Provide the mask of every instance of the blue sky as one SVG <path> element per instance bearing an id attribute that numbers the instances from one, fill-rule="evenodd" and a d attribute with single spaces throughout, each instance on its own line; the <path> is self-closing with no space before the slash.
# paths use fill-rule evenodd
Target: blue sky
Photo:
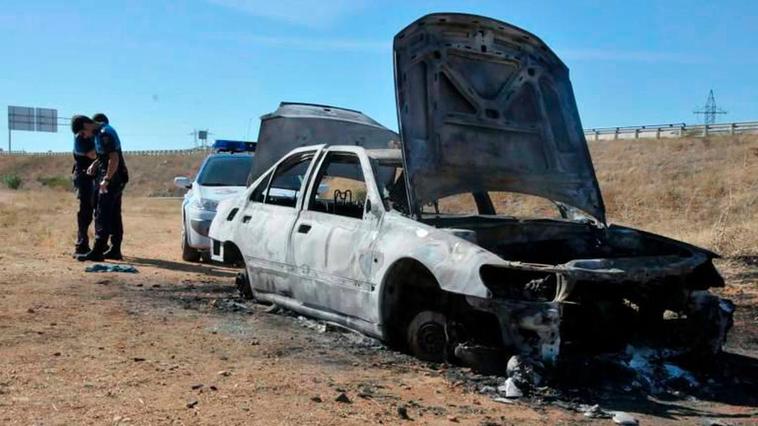
<path id="1" fill-rule="evenodd" d="M 106 112 L 121 136 L 124 149 L 189 148 L 192 144 L 191 130 L 208 128 L 215 138 L 244 139 L 250 123 L 250 139 L 257 137 L 259 115 L 274 110 L 281 100 L 323 103 L 360 109 L 387 126 L 397 129 L 392 74 L 391 39 L 396 32 L 425 13 L 447 11 L 481 14 L 507 21 L 539 35 L 569 66 L 583 126 L 592 127 L 698 121 L 691 111 L 704 103 L 709 89 L 714 88 L 718 104 L 730 112 L 721 121 L 758 120 L 758 1 L 503 1 L 436 1 L 296 0 L 78 1 L 15 1 L 4 2 L 0 12 L 0 114 L 6 115 L 7 104 L 58 108 L 60 116 Z M 17 132 L 13 134 L 14 148 L 30 151 L 69 151 L 72 137 L 66 126 L 56 134 Z M 5 118 L 0 119 L 0 146 L 7 147 L 7 127 Z"/>

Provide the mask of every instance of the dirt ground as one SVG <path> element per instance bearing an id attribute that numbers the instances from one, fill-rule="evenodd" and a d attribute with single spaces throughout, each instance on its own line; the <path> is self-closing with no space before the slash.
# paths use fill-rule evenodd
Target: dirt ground
<path id="1" fill-rule="evenodd" d="M 0 331 L 0 424 L 350 424 L 383 423 L 541 424 L 612 423 L 610 419 L 591 419 L 546 400 L 500 404 L 465 384 L 481 378 L 461 368 L 426 364 L 383 348 L 350 333 L 317 330 L 313 322 L 266 311 L 266 307 L 236 300 L 233 269 L 181 262 L 179 246 L 179 199 L 125 198 L 125 263 L 136 266 L 140 273 L 84 273 L 85 265 L 70 258 L 74 232 L 74 200 L 72 194 L 43 190 L 15 192 L 0 191 Z M 699 398 L 629 400 L 620 395 L 598 401 L 604 408 L 630 411 L 643 424 L 674 423 L 705 424 L 756 424 L 756 396 Z M 736 301 L 738 312 L 728 350 L 745 362 L 754 363 L 757 356 L 758 266 L 754 258 L 735 258 L 721 264 L 730 282 L 724 292 Z M 343 392 L 351 402 L 336 401 Z"/>

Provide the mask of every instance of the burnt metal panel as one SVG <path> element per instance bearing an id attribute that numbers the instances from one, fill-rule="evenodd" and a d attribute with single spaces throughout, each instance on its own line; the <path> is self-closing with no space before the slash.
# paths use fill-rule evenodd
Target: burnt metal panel
<path id="1" fill-rule="evenodd" d="M 495 19 L 463 14 L 432 14 L 419 19 L 395 36 L 394 47 L 396 99 L 409 192 L 416 214 L 422 205 L 446 196 L 461 193 L 491 191 L 518 192 L 540 196 L 578 208 L 605 222 L 604 207 L 577 110 L 567 67 L 540 39 L 525 31 Z"/>
<path id="2" fill-rule="evenodd" d="M 332 106 L 311 104 L 282 102 L 275 112 L 262 116 L 254 164 L 248 182 L 250 183 L 263 173 L 284 155 L 293 149 L 304 146 L 324 144 L 331 145 L 349 145 L 360 146 L 370 149 L 390 147 L 390 141 L 399 141 L 399 134 L 388 129 L 361 112 Z"/>

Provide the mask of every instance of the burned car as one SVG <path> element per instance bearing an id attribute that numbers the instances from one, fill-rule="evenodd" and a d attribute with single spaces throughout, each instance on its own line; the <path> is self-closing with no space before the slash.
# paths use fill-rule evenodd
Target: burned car
<path id="1" fill-rule="evenodd" d="M 400 32 L 394 39 L 395 78 L 399 136 L 357 111 L 308 104 L 282 104 L 277 112 L 263 117 L 255 167 L 246 193 L 221 203 L 210 231 L 213 259 L 245 264 L 238 284 L 246 295 L 358 330 L 428 360 L 473 359 L 472 352 L 518 355 L 553 366 L 563 353 L 613 351 L 633 342 L 665 345 L 700 354 L 719 353 L 731 323 L 733 305 L 707 291 L 725 284 L 712 263 L 715 254 L 682 242 L 606 222 L 604 205 L 580 122 L 566 66 L 539 38 L 514 26 L 485 17 L 457 14 L 434 14 L 423 17 Z M 526 194 L 554 205 L 557 218 L 523 218 L 508 214 L 502 193 Z M 473 209 L 462 212 L 444 208 L 452 197 L 466 197 Z"/>

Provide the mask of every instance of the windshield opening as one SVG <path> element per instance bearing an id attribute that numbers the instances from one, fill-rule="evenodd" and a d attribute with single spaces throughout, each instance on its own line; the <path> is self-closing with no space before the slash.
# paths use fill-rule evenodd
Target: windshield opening
<path id="1" fill-rule="evenodd" d="M 229 156 L 209 157 L 197 178 L 197 184 L 204 186 L 246 186 L 248 176 L 252 166 L 253 157 L 248 155 L 238 155 L 234 156 Z"/>
<path id="2" fill-rule="evenodd" d="M 565 219 L 565 214 L 561 206 L 550 200 L 542 197 L 512 192 L 498 192 L 493 191 L 480 193 L 465 193 L 444 197 L 430 203 L 425 204 L 422 208 L 422 215 L 493 215 L 518 218 Z"/>

